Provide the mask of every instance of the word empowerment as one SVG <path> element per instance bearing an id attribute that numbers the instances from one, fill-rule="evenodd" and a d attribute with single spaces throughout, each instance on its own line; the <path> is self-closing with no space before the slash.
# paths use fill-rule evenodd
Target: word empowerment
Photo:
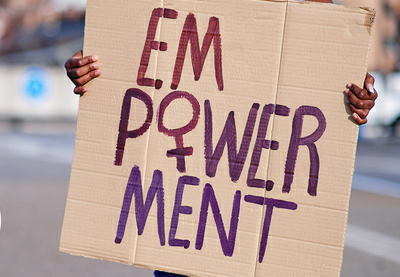
<path id="1" fill-rule="evenodd" d="M 195 81 L 199 80 L 208 51 L 213 42 L 215 78 L 219 92 L 224 89 L 222 69 L 221 36 L 219 28 L 219 19 L 215 17 L 210 18 L 208 27 L 201 48 L 199 42 L 195 14 L 189 13 L 185 20 L 179 43 L 170 87 L 172 91 L 162 99 L 156 111 L 158 131 L 174 139 L 176 148 L 166 150 L 165 155 L 175 163 L 177 171 L 181 174 L 187 173 L 186 160 L 193 156 L 193 146 L 184 145 L 184 135 L 195 130 L 202 115 L 200 102 L 189 92 L 178 89 L 187 48 L 191 43 L 191 59 Z M 228 113 L 222 132 L 214 148 L 213 141 L 213 116 L 211 99 L 203 102 L 204 124 L 204 151 L 205 175 L 211 180 L 215 177 L 226 145 L 227 151 L 230 181 L 235 183 L 240 179 L 248 156 L 251 150 L 250 164 L 247 170 L 246 185 L 250 187 L 264 189 L 270 192 L 274 187 L 274 181 L 256 178 L 263 150 L 275 151 L 280 149 L 279 141 L 266 139 L 272 116 L 289 117 L 291 110 L 288 106 L 273 103 L 267 104 L 253 103 L 250 107 L 239 149 L 237 149 L 237 132 L 234 110 Z M 167 240 L 169 246 L 189 248 L 191 244 L 190 240 L 177 238 L 177 231 L 180 214 L 191 215 L 194 207 L 182 205 L 185 186 L 200 186 L 200 178 L 196 176 L 182 175 L 178 177 L 168 239 L 165 235 L 165 202 L 173 199 L 165 199 L 164 180 L 168 174 L 156 168 L 153 172 L 153 177 L 145 199 L 140 168 L 134 165 L 129 176 L 121 209 L 115 243 L 122 243 L 133 197 L 138 235 L 143 234 L 151 207 L 156 197 L 158 238 L 161 246 L 165 245 Z M 216 195 L 213 185 L 205 181 L 204 184 L 198 218 L 195 249 L 200 251 L 203 247 L 209 207 L 211 208 L 223 254 L 229 257 L 233 256 L 242 205 L 258 205 L 265 206 L 264 219 L 259 247 L 259 262 L 262 263 L 265 253 L 274 209 L 297 210 L 297 203 L 253 195 L 245 195 L 242 199 L 242 192 L 238 189 L 233 196 L 230 222 L 223 222 L 218 202 L 221 196 Z M 320 163 L 316 143 L 324 133 L 326 126 L 325 116 L 318 107 L 303 105 L 296 109 L 293 116 L 290 140 L 286 155 L 282 193 L 289 193 L 294 179 L 296 162 L 300 146 L 307 146 L 310 160 L 307 194 L 316 198 Z M 119 166 L 123 165 L 126 140 L 139 138 L 148 131 L 153 121 L 155 107 L 152 98 L 140 88 L 129 88 L 125 93 L 122 103 L 114 165 Z M 175 19 L 179 16 L 177 11 L 170 9 L 157 8 L 152 11 L 137 77 L 137 86 L 152 87 L 158 90 L 162 88 L 164 81 L 145 77 L 152 50 L 167 51 L 168 43 L 154 40 L 158 23 L 160 18 Z M 174 129 L 168 129 L 164 124 L 164 115 L 170 104 L 177 99 L 184 99 L 190 103 L 192 117 L 187 125 Z M 146 108 L 145 120 L 138 129 L 128 130 L 133 98 L 142 102 Z M 310 135 L 302 136 L 303 125 L 305 116 L 314 117 L 319 124 Z M 250 147 L 252 139 L 255 143 L 252 150 Z M 261 117 L 257 123 L 259 113 Z M 225 230 L 228 223 L 229 229 Z"/>

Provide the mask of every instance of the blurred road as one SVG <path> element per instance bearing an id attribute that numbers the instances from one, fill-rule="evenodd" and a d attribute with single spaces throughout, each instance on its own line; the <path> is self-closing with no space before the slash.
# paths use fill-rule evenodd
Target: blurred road
<path id="1" fill-rule="evenodd" d="M 358 145 L 353 182 L 353 188 L 350 201 L 348 222 L 341 277 L 400 277 L 400 140 L 394 139 L 392 140 L 367 142 L 362 140 Z"/>
<path id="2" fill-rule="evenodd" d="M 55 276 L 59 277 L 68 276 L 121 276 L 152 277 L 152 271 L 120 264 L 72 256 L 58 251 L 59 241 L 67 192 L 73 152 L 75 126 L 71 124 L 64 126 L 45 126 L 30 126 L 30 130 L 14 130 L 0 131 L 0 208 L 2 221 L 0 235 L 0 276 L 23 277 Z M 400 141 L 388 141 L 384 144 L 363 141 L 358 146 L 352 195 L 350 201 L 349 220 L 341 277 L 400 277 Z"/>
<path id="3" fill-rule="evenodd" d="M 0 247 L 0 277 L 87 277 L 124 276 L 147 277 L 153 276 L 152 271 L 121 264 L 74 256 L 59 252 L 58 250 L 73 154 L 75 125 L 59 126 L 28 126 L 29 129 L 7 132 L 0 132 L 0 208 L 1 214 Z"/>

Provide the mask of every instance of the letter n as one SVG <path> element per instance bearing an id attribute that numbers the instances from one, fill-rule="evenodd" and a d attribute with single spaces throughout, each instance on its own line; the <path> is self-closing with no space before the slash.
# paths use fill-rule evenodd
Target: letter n
<path id="1" fill-rule="evenodd" d="M 211 185 L 207 183 L 204 188 L 201 208 L 198 229 L 195 248 L 198 250 L 202 249 L 204 239 L 205 229 L 207 221 L 208 209 L 210 204 L 213 213 L 222 249 L 225 256 L 232 256 L 234 251 L 237 230 L 239 218 L 240 207 L 241 193 L 239 190 L 235 192 L 232 210 L 229 234 L 228 238 L 227 238 L 223 222 L 217 201 L 215 195 L 214 191 Z"/>

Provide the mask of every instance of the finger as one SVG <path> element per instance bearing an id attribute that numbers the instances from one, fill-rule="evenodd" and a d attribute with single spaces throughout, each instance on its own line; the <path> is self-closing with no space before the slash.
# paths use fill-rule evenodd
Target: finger
<path id="1" fill-rule="evenodd" d="M 79 65 L 82 66 L 87 65 L 85 64 L 93 63 L 97 61 L 98 61 L 98 57 L 94 55 L 90 55 L 92 56 L 86 56 L 80 59 L 79 61 Z"/>
<path id="2" fill-rule="evenodd" d="M 364 83 L 364 88 L 366 89 L 372 94 L 376 93 L 375 88 L 374 90 L 374 85 L 375 81 L 374 77 L 368 73 L 367 72 L 366 77 Z"/>
<path id="3" fill-rule="evenodd" d="M 81 59 L 83 56 L 83 50 L 81 50 L 77 52 L 70 58 L 73 59 Z"/>
<path id="4" fill-rule="evenodd" d="M 363 99 L 376 100 L 377 96 L 378 98 L 378 93 L 373 88 L 374 93 L 370 93 L 367 89 L 363 89 L 354 84 L 351 84 L 351 83 L 346 86 L 347 88 L 345 91 L 346 95 L 348 94 L 348 90 L 349 91 L 353 92 L 356 96 L 358 98 Z"/>
<path id="5" fill-rule="evenodd" d="M 374 99 L 366 98 L 368 99 L 362 99 L 365 98 L 363 94 L 367 94 L 365 90 L 361 90 L 364 92 L 359 92 L 359 94 L 357 95 L 351 91 L 347 89 L 346 88 L 345 93 L 350 104 L 354 106 L 355 108 L 360 109 L 371 109 L 375 104 L 375 103 Z"/>
<path id="6" fill-rule="evenodd" d="M 358 114 L 357 113 L 353 113 L 352 116 L 355 121 L 358 125 L 362 125 L 366 123 L 367 123 L 367 119 L 365 117 L 364 119 L 360 118 Z"/>
<path id="7" fill-rule="evenodd" d="M 369 113 L 369 109 L 358 109 L 351 104 L 347 98 L 346 101 L 349 107 L 352 112 L 352 117 L 358 125 L 362 125 L 366 123 L 367 123 L 367 117 Z"/>
<path id="8" fill-rule="evenodd" d="M 88 82 L 94 78 L 95 78 L 101 75 L 101 74 L 100 70 L 93 70 L 95 71 L 91 71 L 84 75 L 78 78 L 74 78 L 72 79 L 73 83 L 77 86 L 82 86 L 86 84 Z"/>
<path id="9" fill-rule="evenodd" d="M 87 74 L 98 69 L 99 69 L 99 64 L 95 62 L 84 66 L 72 69 L 68 71 L 67 72 L 68 77 L 72 80 L 75 81 L 72 79 L 77 79 L 82 77 Z"/>
<path id="10" fill-rule="evenodd" d="M 78 61 L 82 58 L 83 54 L 82 55 L 82 50 L 76 53 L 70 58 L 66 61 L 65 65 L 64 65 L 68 72 L 69 68 L 70 69 L 78 66 Z"/>
<path id="11" fill-rule="evenodd" d="M 367 117 L 368 115 L 370 110 L 368 109 L 359 109 L 354 106 L 350 103 L 348 101 L 348 105 L 350 109 L 353 113 L 355 113 L 362 119 L 368 118 Z"/>
<path id="12" fill-rule="evenodd" d="M 94 62 L 98 61 L 98 57 L 94 55 L 90 56 L 82 57 L 82 51 L 78 52 L 65 63 L 65 69 L 66 67 L 67 72 L 75 68 L 78 68 Z"/>
<path id="13" fill-rule="evenodd" d="M 74 89 L 74 93 L 78 95 L 82 95 L 81 96 L 86 92 L 87 92 L 87 88 L 86 87 L 76 86 Z"/>
<path id="14" fill-rule="evenodd" d="M 351 84 L 351 83 L 346 86 L 347 88 L 347 90 L 351 91 L 357 98 L 362 99 L 371 99 L 371 97 L 372 97 L 370 93 L 368 93 L 366 89 L 361 88 L 355 84 Z"/>

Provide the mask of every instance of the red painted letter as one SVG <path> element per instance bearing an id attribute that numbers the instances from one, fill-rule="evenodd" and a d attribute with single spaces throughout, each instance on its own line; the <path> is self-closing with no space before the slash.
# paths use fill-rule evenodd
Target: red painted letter
<path id="1" fill-rule="evenodd" d="M 211 17 L 209 21 L 208 29 L 203 40 L 203 43 L 200 52 L 196 20 L 193 14 L 189 13 L 187 17 L 182 31 L 178 49 L 171 87 L 171 89 L 177 89 L 180 81 L 181 75 L 186 53 L 186 51 L 189 40 L 191 44 L 191 57 L 195 81 L 199 80 L 208 51 L 213 39 L 214 53 L 214 59 L 215 75 L 219 91 L 223 90 L 222 64 L 221 41 L 221 36 L 219 30 L 219 19 L 215 17 Z"/>
<path id="2" fill-rule="evenodd" d="M 176 19 L 178 14 L 175 10 L 159 8 L 153 10 L 150 20 L 148 28 L 147 35 L 142 55 L 137 77 L 137 84 L 141 86 L 147 86 L 154 87 L 159 90 L 162 86 L 162 80 L 156 79 L 145 78 L 152 48 L 154 50 L 167 51 L 167 43 L 163 42 L 154 41 L 154 39 L 160 17 Z"/>
<path id="3" fill-rule="evenodd" d="M 166 96 L 162 101 L 159 106 L 158 119 L 158 130 L 166 135 L 175 137 L 176 149 L 172 149 L 167 151 L 167 157 L 177 157 L 177 168 L 179 172 L 185 172 L 186 170 L 184 157 L 192 155 L 193 151 L 193 147 L 184 147 L 183 139 L 183 135 L 189 132 L 195 128 L 198 122 L 199 117 L 200 113 L 200 106 L 196 98 L 192 95 L 184 91 L 174 91 Z M 193 116 L 191 120 L 187 125 L 180 128 L 174 129 L 169 129 L 165 127 L 163 122 L 165 110 L 172 101 L 181 98 L 187 99 L 190 103 L 192 107 L 193 111 Z"/>

